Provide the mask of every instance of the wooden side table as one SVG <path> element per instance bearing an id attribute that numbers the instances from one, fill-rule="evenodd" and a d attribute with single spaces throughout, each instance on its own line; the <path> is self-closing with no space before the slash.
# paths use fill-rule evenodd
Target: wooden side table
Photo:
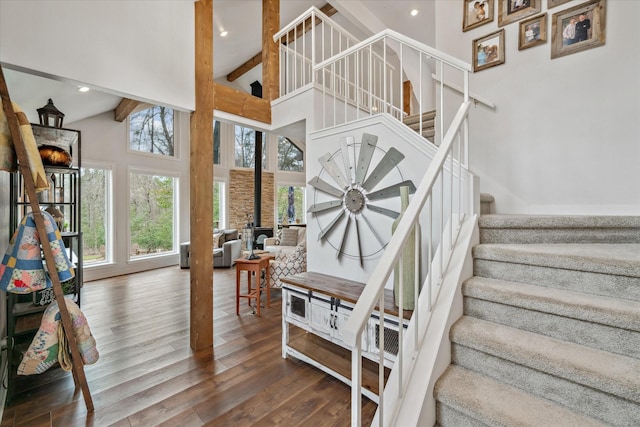
<path id="1" fill-rule="evenodd" d="M 244 258 L 239 258 L 235 260 L 236 268 L 236 314 L 239 315 L 239 304 L 240 298 L 247 298 L 249 306 L 252 299 L 256 299 L 256 311 L 258 316 L 260 316 L 260 296 L 261 292 L 260 285 L 260 274 L 263 269 L 265 272 L 265 283 L 267 298 L 267 306 L 270 307 L 270 284 L 269 261 L 275 258 L 272 254 L 261 254 L 259 259 L 251 260 Z M 241 271 L 247 271 L 247 290 L 246 294 L 240 294 Z M 252 273 L 255 273 L 256 281 L 256 285 L 254 289 L 252 286 Z"/>

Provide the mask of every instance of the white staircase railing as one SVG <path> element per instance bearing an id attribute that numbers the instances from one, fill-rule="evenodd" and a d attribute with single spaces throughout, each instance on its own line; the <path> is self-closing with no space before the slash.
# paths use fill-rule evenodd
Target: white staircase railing
<path id="1" fill-rule="evenodd" d="M 289 96 L 313 84 L 322 91 L 322 128 L 328 128 L 376 114 L 386 113 L 401 121 L 406 112 L 406 99 L 410 99 L 413 112 L 417 114 L 437 109 L 436 142 L 439 147 L 387 247 L 366 285 L 344 329 L 344 338 L 352 350 L 352 425 L 361 425 L 362 336 L 374 312 L 384 313 L 384 290 L 395 268 L 402 260 L 404 247 L 415 232 L 415 253 L 414 310 L 407 331 L 414 331 L 404 338 L 402 326 L 398 331 L 399 349 L 393 370 L 399 370 L 397 384 L 389 389 L 397 390 L 396 395 L 385 392 L 384 361 L 384 316 L 379 316 L 379 379 L 379 405 L 376 417 L 380 425 L 390 425 L 411 376 L 412 361 L 422 345 L 422 338 L 437 304 L 442 282 L 463 220 L 474 211 L 471 175 L 468 170 L 468 117 L 470 105 L 469 84 L 470 65 L 388 29 L 360 43 L 314 7 L 273 37 L 281 43 L 281 96 Z M 444 81 L 458 83 L 462 89 L 462 100 L 457 93 L 445 97 Z M 403 292 L 400 286 L 398 321 L 404 317 Z M 411 81 L 411 93 L 405 94 L 405 80 Z M 398 268 L 401 283 L 403 268 Z M 296 36 L 303 31 L 303 37 Z"/>
<path id="2" fill-rule="evenodd" d="M 468 112 L 471 103 L 467 101 L 461 104 L 435 156 L 427 170 L 385 251 L 367 283 L 344 328 L 344 338 L 352 352 L 352 425 L 359 426 L 361 421 L 361 379 L 362 335 L 373 312 L 384 312 L 384 293 L 385 285 L 396 267 L 402 262 L 402 253 L 413 232 L 415 235 L 417 259 L 413 262 L 416 270 L 414 288 L 414 309 L 407 331 L 414 331 L 405 338 L 402 327 L 398 330 L 399 350 L 393 370 L 399 370 L 398 383 L 393 386 L 398 395 L 388 396 L 386 392 L 380 392 L 377 419 L 380 425 L 392 425 L 396 409 L 411 378 L 413 362 L 417 353 L 423 344 L 422 340 L 437 304 L 443 277 L 446 272 L 463 220 L 473 212 L 471 179 L 467 171 Z M 379 353 L 379 390 L 385 389 L 384 364 L 384 352 Z M 404 317 L 403 290 L 401 285 L 398 301 L 400 318 Z M 379 348 L 384 349 L 384 324 L 380 322 Z M 432 351 L 438 352 L 437 343 L 428 343 L 433 346 Z M 403 282 L 401 267 L 399 282 Z"/>

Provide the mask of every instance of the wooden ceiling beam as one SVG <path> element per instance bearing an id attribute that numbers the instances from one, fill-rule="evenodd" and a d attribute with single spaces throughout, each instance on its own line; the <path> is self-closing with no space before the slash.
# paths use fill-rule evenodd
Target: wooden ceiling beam
<path id="1" fill-rule="evenodd" d="M 226 78 L 231 83 L 258 65 L 262 63 L 262 51 L 253 57 L 228 74 Z M 327 3 L 319 9 L 322 12 L 329 17 L 338 12 L 334 7 Z M 295 30 L 291 30 L 288 35 L 288 39 L 293 39 L 296 32 L 298 36 L 302 35 L 302 23 Z M 305 24 L 305 29 L 307 30 L 311 28 L 311 23 L 309 18 Z M 316 18 L 316 24 L 320 21 Z"/>
<path id="2" fill-rule="evenodd" d="M 123 98 L 119 104 L 114 110 L 114 120 L 119 122 L 123 122 L 133 111 L 137 107 L 141 104 L 143 104 L 143 102 L 127 98 Z"/>
<path id="3" fill-rule="evenodd" d="M 271 123 L 271 106 L 269 100 L 256 97 L 246 92 L 239 91 L 224 85 L 214 83 L 214 87 L 215 109 L 243 117 L 269 124 Z"/>
<path id="4" fill-rule="evenodd" d="M 262 63 L 262 52 L 260 52 L 239 67 L 237 68 L 227 75 L 227 81 L 232 82 L 246 73 L 252 69 L 256 66 Z"/>

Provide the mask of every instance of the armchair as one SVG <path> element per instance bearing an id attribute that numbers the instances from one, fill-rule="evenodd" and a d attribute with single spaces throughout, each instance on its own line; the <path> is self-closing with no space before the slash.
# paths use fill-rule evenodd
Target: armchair
<path id="1" fill-rule="evenodd" d="M 217 230 L 214 234 L 214 247 L 213 251 L 214 267 L 230 267 L 234 265 L 236 260 L 242 256 L 242 242 L 239 237 L 237 229 L 228 229 L 226 230 Z M 191 256 L 190 242 L 185 242 L 180 245 L 180 268 L 190 268 L 190 254 Z"/>
<path id="2" fill-rule="evenodd" d="M 226 229 L 222 230 L 214 230 L 214 267 L 231 267 L 235 264 L 235 260 L 241 257 L 242 251 L 242 241 L 239 237 L 239 231 L 236 229 Z"/>
<path id="3" fill-rule="evenodd" d="M 273 288 L 280 288 L 282 285 L 281 278 L 306 271 L 306 246 L 301 244 L 296 246 L 293 253 L 283 252 L 278 253 L 275 255 L 275 259 L 270 261 L 270 266 L 269 270 L 270 274 L 270 286 Z"/>
<path id="4" fill-rule="evenodd" d="M 222 248 L 214 249 L 214 267 L 230 267 L 234 265 L 236 260 L 242 256 L 242 241 L 239 239 L 233 239 L 235 240 L 226 241 L 222 244 Z"/>

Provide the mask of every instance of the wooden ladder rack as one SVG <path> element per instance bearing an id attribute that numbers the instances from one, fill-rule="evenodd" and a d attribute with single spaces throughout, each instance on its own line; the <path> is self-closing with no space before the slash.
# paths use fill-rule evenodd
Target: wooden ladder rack
<path id="1" fill-rule="evenodd" d="M 64 301 L 64 295 L 61 285 L 45 227 L 44 218 L 41 212 L 35 189 L 35 186 L 27 153 L 21 135 L 18 121 L 9 94 L 3 71 L 0 64 L 0 97 L 21 171 L 27 195 L 29 199 L 37 231 L 40 238 L 48 273 L 53 285 L 54 294 L 57 301 Z M 92 399 L 84 371 L 82 359 L 77 345 L 70 315 L 65 303 L 58 303 L 63 329 L 72 355 L 72 372 L 76 388 L 80 386 L 88 412 L 93 412 L 94 408 Z"/>

